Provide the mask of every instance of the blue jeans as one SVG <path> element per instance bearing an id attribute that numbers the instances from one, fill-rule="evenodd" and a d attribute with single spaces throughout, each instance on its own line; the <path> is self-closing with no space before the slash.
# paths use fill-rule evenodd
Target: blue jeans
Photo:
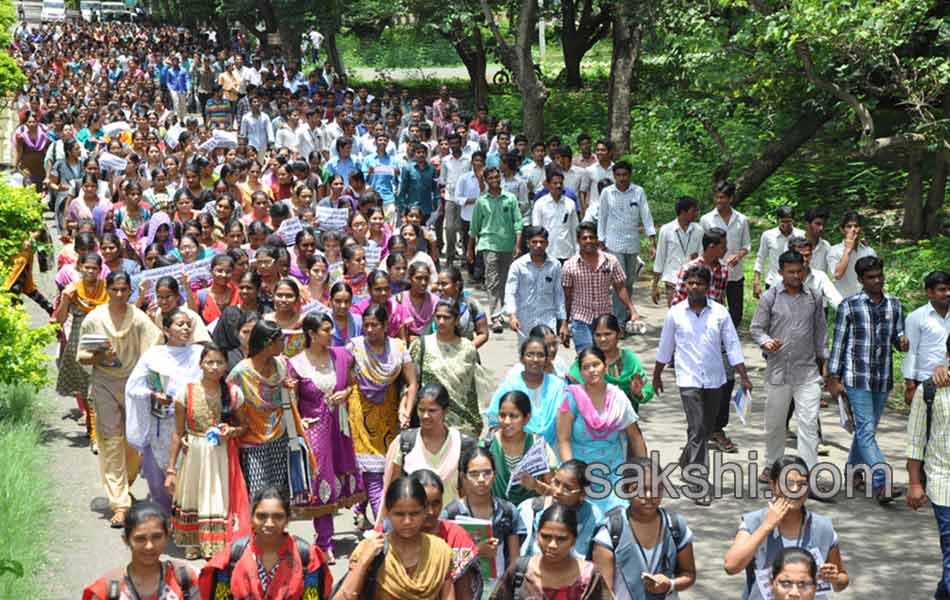
<path id="1" fill-rule="evenodd" d="M 937 587 L 934 597 L 935 600 L 950 600 L 950 507 L 940 506 L 932 503 L 935 516 L 937 521 L 940 538 L 940 545 L 942 553 L 942 575 Z"/>
<path id="2" fill-rule="evenodd" d="M 571 319 L 571 333 L 574 343 L 576 352 L 579 353 L 588 347 L 593 346 L 593 332 L 591 324 L 579 320 Z"/>
<path id="3" fill-rule="evenodd" d="M 868 390 L 846 387 L 846 392 L 851 405 L 855 424 L 855 431 L 847 464 L 854 466 L 863 464 L 872 467 L 886 463 L 885 458 L 878 445 L 876 438 L 876 429 L 880 420 L 888 393 L 884 392 L 872 392 Z M 872 489 L 876 490 L 883 486 L 885 481 L 884 473 L 878 469 L 873 472 Z"/>

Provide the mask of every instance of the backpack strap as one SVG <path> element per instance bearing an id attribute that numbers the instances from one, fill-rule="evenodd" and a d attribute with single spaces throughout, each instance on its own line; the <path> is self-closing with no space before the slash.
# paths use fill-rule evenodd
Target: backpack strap
<path id="1" fill-rule="evenodd" d="M 178 565 L 175 569 L 175 577 L 180 587 L 184 599 L 186 600 L 190 597 L 192 588 L 194 583 L 191 571 L 189 567 L 185 565 Z"/>
<path id="2" fill-rule="evenodd" d="M 418 433 L 418 428 L 410 428 L 399 433 L 399 446 L 402 454 L 403 466 L 403 470 L 405 470 L 404 466 L 406 456 L 411 452 L 417 441 Z"/>
<path id="3" fill-rule="evenodd" d="M 303 571 L 306 575 L 308 565 L 310 562 L 310 543 L 299 537 L 295 536 L 295 540 L 299 556 L 300 556 Z"/>
<path id="4" fill-rule="evenodd" d="M 522 556 L 524 557 L 519 557 L 515 564 L 513 575 L 513 600 L 521 600 L 522 596 L 522 588 L 529 564 L 530 556 Z"/>
<path id="5" fill-rule="evenodd" d="M 667 521 L 667 525 L 670 531 L 674 545 L 678 551 L 680 544 L 685 537 L 686 532 L 683 528 L 684 520 L 678 513 L 667 511 L 661 508 L 660 510 L 662 511 Z"/>
<path id="6" fill-rule="evenodd" d="M 107 587 L 106 600 L 120 600 L 121 592 L 121 587 L 120 580 L 112 579 L 107 582 Z"/>
<path id="7" fill-rule="evenodd" d="M 242 536 L 232 542 L 230 550 L 229 562 L 226 571 L 228 581 L 230 581 L 234 568 L 242 556 L 248 545 L 250 540 L 250 536 Z"/>
<path id="8" fill-rule="evenodd" d="M 612 549 L 615 551 L 619 546 L 624 524 L 624 516 L 622 507 L 611 510 L 608 514 L 608 531 L 610 536 Z"/>
<path id="9" fill-rule="evenodd" d="M 544 496 L 537 496 L 532 499 L 531 508 L 532 512 L 536 514 L 543 509 L 544 503 Z"/>

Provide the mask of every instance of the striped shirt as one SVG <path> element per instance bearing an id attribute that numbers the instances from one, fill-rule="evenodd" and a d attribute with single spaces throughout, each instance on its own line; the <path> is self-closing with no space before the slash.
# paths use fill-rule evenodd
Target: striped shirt
<path id="1" fill-rule="evenodd" d="M 211 97 L 206 104 L 206 111 L 208 120 L 213 128 L 224 129 L 232 129 L 232 118 L 231 113 L 232 107 L 232 103 L 224 97 L 220 102 Z"/>
<path id="2" fill-rule="evenodd" d="M 930 427 L 930 439 L 927 443 L 926 405 L 921 394 L 917 394 L 913 401 L 908 421 L 906 458 L 924 462 L 924 470 L 927 477 L 926 492 L 932 503 L 944 507 L 950 506 L 950 388 L 938 388 L 933 404 Z"/>
<path id="3" fill-rule="evenodd" d="M 844 300 L 838 307 L 829 364 L 829 374 L 838 376 L 845 386 L 875 392 L 887 392 L 893 387 L 892 362 L 892 348 L 899 348 L 899 340 L 904 334 L 904 314 L 900 300 L 886 293 L 881 302 L 875 306 L 865 292 L 861 292 Z"/>

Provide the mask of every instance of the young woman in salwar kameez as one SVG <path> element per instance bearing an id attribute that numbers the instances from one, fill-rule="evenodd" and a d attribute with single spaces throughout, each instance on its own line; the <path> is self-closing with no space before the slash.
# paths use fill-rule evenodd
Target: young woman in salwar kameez
<path id="1" fill-rule="evenodd" d="M 154 296 L 154 303 L 147 311 L 157 325 L 162 326 L 164 319 L 175 311 L 180 312 L 188 316 L 191 324 L 191 336 L 190 343 L 202 343 L 211 341 L 211 337 L 200 315 L 183 304 L 183 296 L 181 292 L 181 285 L 178 280 L 170 276 L 163 276 L 155 283 Z M 182 283 L 188 288 L 187 276 L 182 276 Z"/>
<path id="2" fill-rule="evenodd" d="M 251 331 L 248 346 L 248 357 L 237 364 L 227 377 L 233 401 L 239 403 L 247 429 L 240 439 L 240 461 L 249 495 L 253 496 L 265 488 L 272 486 L 289 493 L 288 462 L 288 448 L 289 440 L 284 417 L 284 394 L 289 394 L 287 401 L 293 413 L 292 418 L 295 430 L 290 435 L 302 436 L 304 429 L 293 397 L 297 386 L 297 381 L 289 376 L 287 358 L 281 355 L 284 348 L 283 332 L 277 323 L 267 320 L 258 320 Z M 312 455 L 307 451 L 308 457 L 312 460 Z"/>
<path id="3" fill-rule="evenodd" d="M 363 484 L 353 447 L 347 411 L 349 399 L 354 390 L 352 379 L 353 356 L 345 349 L 331 347 L 333 323 L 330 315 L 311 313 L 304 318 L 302 326 L 306 348 L 289 361 L 289 377 L 297 380 L 298 408 L 304 428 L 304 434 L 318 466 L 313 475 L 312 490 L 309 498 L 302 502 L 295 502 L 294 515 L 312 517 L 316 536 L 315 543 L 327 552 L 330 562 L 334 562 L 333 545 L 333 514 L 337 509 L 348 507 L 365 498 Z"/>
<path id="4" fill-rule="evenodd" d="M 280 280 L 275 287 L 273 297 L 273 312 L 265 313 L 262 318 L 274 321 L 283 329 L 285 338 L 284 356 L 290 358 L 295 356 L 304 350 L 306 339 L 305 334 L 300 331 L 303 318 L 300 314 L 301 304 L 301 293 L 298 283 L 292 279 L 286 278 Z"/>
<path id="5" fill-rule="evenodd" d="M 235 515 L 238 524 L 248 525 L 247 494 L 240 468 L 236 445 L 231 441 L 243 434 L 245 428 L 240 419 L 239 407 L 232 404 L 225 379 L 227 360 L 221 349 L 208 345 L 202 349 L 200 363 L 202 374 L 200 382 L 190 383 L 175 396 L 176 434 L 172 441 L 165 487 L 174 496 L 172 522 L 176 545 L 185 549 L 185 559 L 192 560 L 202 557 L 208 559 L 225 547 Z M 179 454 L 185 442 L 187 448 L 179 470 L 175 470 Z"/>
<path id="6" fill-rule="evenodd" d="M 186 388 L 187 383 L 199 380 L 201 376 L 200 359 L 203 346 L 190 343 L 192 334 L 191 321 L 187 314 L 176 310 L 164 318 L 163 328 L 166 340 L 164 344 L 152 347 L 142 355 L 129 378 L 126 387 L 126 397 L 128 401 L 126 420 L 127 434 L 129 443 L 142 451 L 142 469 L 147 481 L 151 498 L 170 513 L 173 499 L 164 486 L 167 472 L 176 466 L 168 463 L 172 438 L 176 432 L 174 401 L 175 396 Z"/>
<path id="7" fill-rule="evenodd" d="M 94 408 L 86 402 L 89 386 L 89 375 L 76 359 L 79 348 L 81 324 L 86 315 L 96 307 L 106 303 L 108 299 L 105 282 L 99 279 L 103 259 L 93 251 L 83 255 L 77 265 L 81 274 L 80 279 L 65 286 L 51 320 L 68 328 L 65 345 L 61 350 L 57 363 L 58 371 L 56 393 L 63 396 L 74 396 L 85 418 L 87 432 L 93 453 L 97 452 Z M 71 323 L 66 325 L 68 317 Z"/>
<path id="8" fill-rule="evenodd" d="M 356 457 L 374 515 L 378 515 L 383 494 L 383 479 L 387 449 L 400 430 L 400 422 L 408 425 L 413 402 L 418 390 L 415 367 L 402 339 L 386 335 L 392 330 L 388 326 L 389 314 L 382 304 L 371 304 L 363 312 L 364 335 L 352 339 L 346 348 L 353 354 L 355 381 L 357 385 L 356 394 L 350 398 L 349 409 L 350 425 Z M 362 502 L 354 507 L 354 522 L 358 529 L 368 529 L 372 526 L 366 516 L 366 503 Z M 400 376 L 404 385 L 399 385 Z"/>
<path id="9" fill-rule="evenodd" d="M 127 272 L 117 271 L 109 274 L 105 282 L 109 298 L 108 303 L 92 310 L 82 322 L 81 336 L 101 335 L 107 339 L 107 344 L 96 348 L 80 349 L 78 355 L 79 363 L 91 366 L 89 397 L 95 410 L 99 450 L 98 456 L 100 472 L 113 515 L 111 522 L 112 527 L 121 528 L 132 503 L 129 488 L 137 475 L 141 461 L 140 453 L 128 443 L 126 436 L 126 409 L 125 388 L 129 376 L 143 354 L 161 340 L 162 333 L 142 311 L 128 303 L 131 292 L 131 280 Z"/>

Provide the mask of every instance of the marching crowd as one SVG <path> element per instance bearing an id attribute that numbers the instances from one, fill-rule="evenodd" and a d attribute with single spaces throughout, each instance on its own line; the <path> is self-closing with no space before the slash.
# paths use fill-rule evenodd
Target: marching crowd
<path id="1" fill-rule="evenodd" d="M 17 100 L 18 124 L 13 137 L 15 170 L 46 197 L 62 247 L 51 262 L 42 251 L 51 234 L 38 230 L 11 264 L 4 291 L 32 299 L 62 325 L 56 391 L 78 401 L 117 529 L 122 529 L 132 561 L 86 587 L 84 599 L 480 599 L 652 599 L 675 596 L 696 582 L 692 531 L 683 516 L 660 506 L 665 484 L 638 424 L 640 409 L 675 379 L 685 415 L 685 445 L 678 460 L 688 497 L 701 507 L 711 505 L 709 451 L 739 452 L 727 433 L 731 405 L 752 389 L 739 334 L 746 291 L 743 264 L 753 248 L 748 219 L 732 206 L 736 186 L 723 180 L 713 188 L 714 207 L 704 214 L 693 197 L 677 199 L 674 220 L 656 228 L 645 192 L 607 140 L 529 140 L 480 106 L 466 111 L 444 85 L 432 99 L 395 86 L 350 89 L 329 63 L 305 73 L 280 57 L 256 53 L 242 37 L 217 43 L 187 29 L 116 23 L 18 27 L 12 50 L 30 81 Z M 758 479 L 773 492 L 768 505 L 744 515 L 723 564 L 728 574 L 745 574 L 735 593 L 745 599 L 812 598 L 850 585 L 832 520 L 804 507 L 807 498 L 826 501 L 809 482 L 821 454 L 821 393 L 846 399 L 855 431 L 847 472 L 883 505 L 903 494 L 886 478 L 875 432 L 893 383 L 893 353 L 901 352 L 909 419 L 906 500 L 916 510 L 929 498 L 938 523 L 944 560 L 936 598 L 950 598 L 950 408 L 946 367 L 950 274 L 937 269 L 923 281 L 930 302 L 906 316 L 899 301 L 885 291 L 884 264 L 862 237 L 860 215 L 849 211 L 840 218 L 841 243 L 824 239 L 831 213 L 818 207 L 802 215 L 782 206 L 758 243 L 752 291 L 757 303 L 748 334 L 765 356 L 766 465 Z M 644 329 L 631 292 L 646 265 L 652 270 L 652 302 L 668 305 L 651 371 L 621 340 Z M 333 583 L 334 514 L 347 508 L 363 535 L 344 579 Z M 517 335 L 519 354 L 496 386 L 479 361 L 494 335 Z M 56 268 L 57 297 L 46 298 L 33 280 L 34 257 L 41 269 Z M 161 557 L 171 540 L 191 559 L 208 559 L 200 572 Z M 291 520 L 313 520 L 312 542 L 286 533 Z M 797 456 L 784 453 L 791 414 L 797 415 Z M 148 482 L 149 500 L 133 500 L 129 486 L 140 476 Z M 483 304 L 469 293 L 481 285 L 489 299 Z M 575 361 L 558 353 L 573 342 Z"/>

